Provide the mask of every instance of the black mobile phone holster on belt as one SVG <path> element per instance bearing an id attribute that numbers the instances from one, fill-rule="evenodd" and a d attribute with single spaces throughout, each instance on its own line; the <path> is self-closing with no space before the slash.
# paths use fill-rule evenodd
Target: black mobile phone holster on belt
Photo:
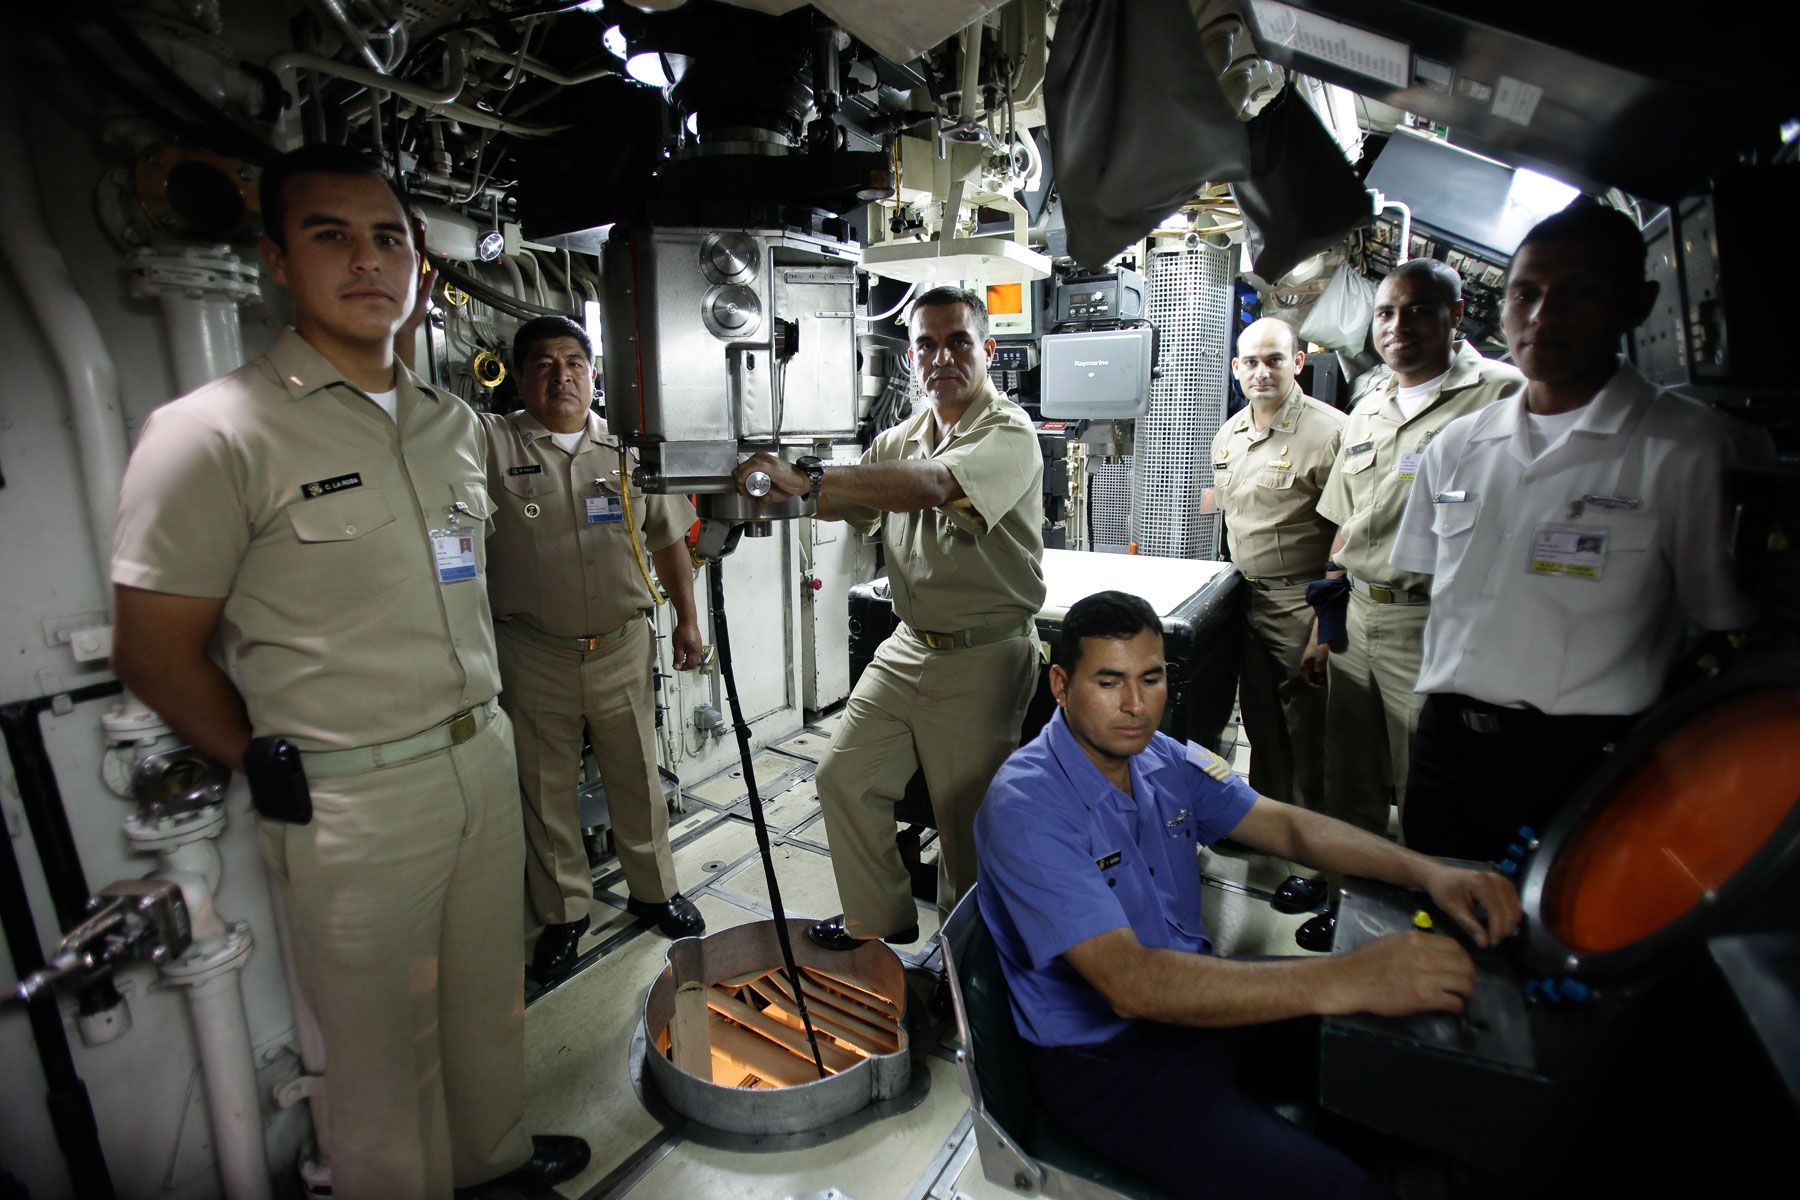
<path id="1" fill-rule="evenodd" d="M 299 751 L 283 737 L 258 737 L 251 740 L 244 754 L 244 770 L 251 792 L 254 809 L 264 818 L 300 825 L 309 824 L 313 814 L 311 798 Z"/>

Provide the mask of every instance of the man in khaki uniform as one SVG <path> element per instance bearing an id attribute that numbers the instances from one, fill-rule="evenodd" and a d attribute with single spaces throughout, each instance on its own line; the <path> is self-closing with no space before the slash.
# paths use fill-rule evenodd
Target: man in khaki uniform
<path id="1" fill-rule="evenodd" d="M 490 541 L 490 594 L 497 623 L 502 704 L 514 725 L 524 809 L 528 894 L 537 919 L 545 926 L 533 953 L 532 976 L 544 984 L 568 974 L 593 901 L 593 883 L 582 840 L 578 785 L 583 729 L 588 733 L 606 791 L 610 824 L 634 914 L 656 920 L 669 937 L 696 936 L 705 931 L 698 909 L 677 891 L 655 745 L 654 636 L 646 614 L 657 602 L 640 556 L 649 556 L 674 608 L 673 666 L 684 671 L 698 664 L 701 642 L 694 609 L 692 568 L 684 537 L 696 514 L 685 497 L 635 494 L 617 442 L 591 407 L 595 380 L 591 346 L 583 327 L 564 317 L 539 317 L 519 327 L 512 353 L 525 409 L 508 415 L 482 417 L 489 443 L 488 482 L 498 508 Z"/>
<path id="2" fill-rule="evenodd" d="M 1423 697 L 1415 693 L 1427 615 L 1429 577 L 1393 567 L 1388 560 L 1423 449 L 1451 421 L 1522 389 L 1524 378 L 1510 366 L 1487 360 L 1455 333 L 1463 312 L 1460 274 L 1436 260 L 1414 259 L 1400 265 L 1379 286 L 1372 326 L 1373 343 L 1388 369 L 1374 373 L 1357 388 L 1337 463 L 1318 507 L 1339 528 L 1333 550 L 1334 578 L 1347 572 L 1350 584 L 1344 649 L 1336 652 L 1314 640 L 1307 650 L 1306 676 L 1318 686 L 1327 683 L 1325 813 L 1376 833 L 1386 832 L 1392 798 L 1404 795 L 1406 772 Z M 1297 936 L 1307 949 L 1329 948 L 1336 918 L 1328 913 L 1304 924 Z"/>
<path id="3" fill-rule="evenodd" d="M 908 875 L 895 844 L 893 807 L 916 769 L 922 769 L 939 826 L 938 907 L 945 913 L 975 881 L 973 819 L 993 774 L 1017 745 L 1023 716 L 1036 681 L 1039 661 L 1034 619 L 1046 596 L 1042 572 L 1042 460 L 1033 426 L 1020 407 L 993 389 L 986 372 L 993 350 L 983 298 L 966 289 L 939 287 L 919 296 L 909 316 L 911 362 L 930 405 L 906 421 L 880 434 L 858 465 L 799 467 L 766 453 L 753 456 L 739 468 L 740 489 L 751 470 L 769 473 L 776 496 L 816 495 L 819 515 L 883 535 L 894 606 L 903 623 L 881 646 L 847 701 L 846 714 L 816 777 L 844 914 L 813 925 L 809 936 L 826 948 L 851 949 L 863 938 L 910 944 L 919 934 Z"/>
<path id="4" fill-rule="evenodd" d="M 509 1185 L 546 1186 L 582 1169 L 588 1148 L 575 1138 L 529 1139 L 521 1127 L 524 1076 L 518 880 L 522 859 L 509 723 L 493 699 L 499 685 L 484 578 L 485 446 L 472 411 L 394 361 L 394 333 L 414 308 L 420 268 L 404 209 L 388 183 L 354 152 L 320 145 L 279 158 L 263 176 L 264 257 L 293 297 L 295 321 L 266 356 L 157 411 L 145 427 L 124 479 L 113 564 L 116 599 L 115 669 L 120 679 L 201 751 L 248 775 L 259 811 L 258 834 L 277 903 L 287 913 L 300 987 L 325 1040 L 325 1091 L 313 1114 L 336 1194 L 350 1199 L 437 1196 L 502 1177 Z M 304 781 L 278 766 L 296 748 Z"/>
<path id="5" fill-rule="evenodd" d="M 1310 639 L 1313 613 L 1306 600 L 1306 585 L 1321 577 L 1335 529 L 1316 509 L 1340 445 L 1344 414 L 1303 394 L 1295 379 L 1306 358 L 1291 327 L 1271 317 L 1251 323 L 1240 335 L 1232 369 L 1250 403 L 1221 426 L 1212 443 L 1215 504 L 1224 516 L 1229 549 L 1250 590 L 1242 640 L 1239 703 L 1251 747 L 1250 784 L 1257 792 L 1317 810 L 1323 804 L 1323 696 L 1300 680 L 1300 660 Z"/>

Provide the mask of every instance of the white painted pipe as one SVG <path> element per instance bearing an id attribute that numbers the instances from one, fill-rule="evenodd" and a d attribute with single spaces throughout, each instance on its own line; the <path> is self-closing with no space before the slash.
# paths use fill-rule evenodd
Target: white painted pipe
<path id="1" fill-rule="evenodd" d="M 271 1190 L 258 1094 L 253 1067 L 253 1054 L 239 982 L 239 970 L 226 969 L 201 983 L 184 987 L 193 1024 L 217 1152 L 223 1196 L 231 1200 L 271 1200 Z"/>
<path id="2" fill-rule="evenodd" d="M 1412 211 L 1407 203 L 1387 197 L 1377 192 L 1377 211 L 1398 210 L 1400 217 L 1399 244 L 1396 250 L 1395 265 L 1407 261 L 1410 257 L 1410 242 L 1412 222 Z"/>
<path id="3" fill-rule="evenodd" d="M 272 881 L 269 893 L 293 1016 L 301 1066 L 305 1075 L 324 1082 L 315 1085 L 319 1090 L 308 1100 L 318 1160 L 328 1174 L 332 1145 L 327 1106 L 323 1102 L 323 1089 L 330 1085 L 325 1078 L 326 1064 L 324 1040 L 316 1018 L 299 982 L 300 978 L 294 953 L 284 885 Z"/>
<path id="4" fill-rule="evenodd" d="M 116 371 L 102 335 L 45 223 L 23 134 L 22 108 L 9 87 L 0 101 L 0 161 L 9 165 L 0 175 L 0 244 L 26 309 L 34 316 L 64 378 L 94 553 L 104 596 L 110 609 L 110 560 L 122 477 L 129 452 Z"/>
<path id="5" fill-rule="evenodd" d="M 234 299 L 214 296 L 200 297 L 166 292 L 159 297 L 168 329 L 177 385 L 177 394 L 186 394 L 240 367 L 245 359 L 238 302 Z"/>

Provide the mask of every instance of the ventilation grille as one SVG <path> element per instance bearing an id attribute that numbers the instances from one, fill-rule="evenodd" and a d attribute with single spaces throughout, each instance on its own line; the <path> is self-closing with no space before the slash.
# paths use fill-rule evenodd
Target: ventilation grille
<path id="1" fill-rule="evenodd" d="M 1205 246 L 1154 253 L 1151 257 L 1147 317 L 1158 329 L 1160 372 L 1152 382 L 1149 411 L 1137 421 L 1131 482 L 1131 525 L 1140 553 L 1164 557 L 1209 558 L 1217 557 L 1217 518 L 1200 512 L 1201 489 L 1211 485 L 1210 445 L 1223 418 L 1229 355 L 1235 251 Z M 1100 542 L 1099 521 L 1095 517 L 1095 540 Z"/>
<path id="2" fill-rule="evenodd" d="M 1127 457 L 1118 461 L 1102 463 L 1093 468 L 1090 484 L 1089 531 L 1090 548 L 1099 551 L 1121 551 L 1127 548 L 1131 539 L 1132 459 Z"/>

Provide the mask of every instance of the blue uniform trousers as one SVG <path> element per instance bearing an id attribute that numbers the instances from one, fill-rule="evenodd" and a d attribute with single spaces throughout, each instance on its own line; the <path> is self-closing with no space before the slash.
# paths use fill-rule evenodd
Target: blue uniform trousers
<path id="1" fill-rule="evenodd" d="M 1276 1080 L 1292 1095 L 1315 1095 L 1316 1022 L 1294 1022 L 1237 1029 L 1201 1030 L 1142 1022 L 1108 1042 L 1089 1046 L 1028 1047 L 1036 1098 L 1064 1133 L 1178 1196 L 1226 1200 L 1252 1197 L 1385 1198 L 1391 1194 L 1347 1156 L 1277 1115 L 1265 1101 L 1280 1098 L 1252 1085 L 1255 1080 Z"/>

